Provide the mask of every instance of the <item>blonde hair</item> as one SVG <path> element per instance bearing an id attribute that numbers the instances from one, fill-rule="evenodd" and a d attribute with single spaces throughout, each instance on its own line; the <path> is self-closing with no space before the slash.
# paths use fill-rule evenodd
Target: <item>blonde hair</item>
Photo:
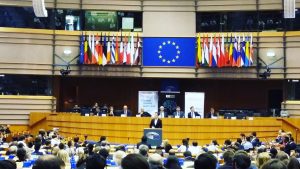
<path id="1" fill-rule="evenodd" d="M 60 150 L 59 147 L 55 146 L 57 147 L 53 147 L 52 152 L 52 154 L 56 156 L 57 155 L 59 150 Z"/>
<path id="2" fill-rule="evenodd" d="M 270 157 L 269 153 L 265 152 L 263 152 L 259 154 L 257 158 L 257 164 L 258 168 L 259 168 L 265 163 L 271 159 L 271 155 Z"/>
<path id="3" fill-rule="evenodd" d="M 69 154 L 66 150 L 59 150 L 57 154 L 57 157 L 63 161 L 64 161 L 65 165 L 69 163 L 70 163 Z"/>

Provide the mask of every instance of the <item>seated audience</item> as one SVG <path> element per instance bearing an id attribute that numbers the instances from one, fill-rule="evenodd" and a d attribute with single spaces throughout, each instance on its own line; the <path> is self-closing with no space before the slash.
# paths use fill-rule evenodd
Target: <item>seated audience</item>
<path id="1" fill-rule="evenodd" d="M 147 143 L 147 139 L 148 140 L 146 136 L 143 136 L 141 139 L 141 143 L 140 141 L 137 145 L 138 150 L 140 145 L 144 145 L 148 146 L 149 149 L 151 149 L 151 145 Z"/>
<path id="2" fill-rule="evenodd" d="M 27 154 L 25 149 L 23 148 L 18 148 L 17 152 L 17 156 L 18 158 L 17 162 L 23 162 L 27 160 L 26 154 Z"/>
<path id="3" fill-rule="evenodd" d="M 221 166 L 217 169 L 233 169 L 233 162 L 234 152 L 230 150 L 226 151 L 223 153 L 224 162 L 224 165 Z"/>
<path id="4" fill-rule="evenodd" d="M 95 155 L 92 155 L 88 157 L 87 156 L 86 163 L 86 169 L 104 169 L 106 165 L 106 162 L 105 157 L 104 159 L 101 155 L 97 154 L 93 154 Z"/>
<path id="5" fill-rule="evenodd" d="M 147 159 L 148 157 L 148 153 L 149 149 L 147 145 L 140 145 L 139 148 L 139 154 L 143 156 Z"/>
<path id="6" fill-rule="evenodd" d="M 178 158 L 174 155 L 170 156 L 167 158 L 167 160 L 165 166 L 166 169 L 181 169 L 181 168 Z"/>
<path id="7" fill-rule="evenodd" d="M 269 153 L 265 152 L 258 154 L 257 161 L 256 159 L 257 163 L 257 167 L 260 168 L 261 168 L 263 164 L 272 159 L 271 158 L 271 157 Z"/>
<path id="8" fill-rule="evenodd" d="M 184 159 L 184 161 L 194 161 L 196 160 L 192 157 L 192 153 L 190 151 L 186 151 L 183 153 Z"/>
<path id="9" fill-rule="evenodd" d="M 197 169 L 216 169 L 218 161 L 217 160 L 215 156 L 209 153 L 204 153 L 200 155 L 199 155 L 195 161 L 194 162 L 194 168 Z"/>
<path id="10" fill-rule="evenodd" d="M 264 164 L 261 168 L 262 169 L 287 169 L 287 167 L 284 163 L 277 159 L 273 159 L 269 161 Z"/>
<path id="11" fill-rule="evenodd" d="M 34 152 L 33 150 L 32 155 L 44 155 L 45 153 L 44 152 L 40 150 L 41 144 L 42 143 L 36 143 L 34 146 Z"/>
<path id="12" fill-rule="evenodd" d="M 122 160 L 126 155 L 127 154 L 123 151 L 119 150 L 115 152 L 113 156 L 113 161 L 115 161 L 117 165 L 117 166 L 121 166 L 121 162 Z"/>
<path id="13" fill-rule="evenodd" d="M 150 169 L 149 163 L 147 161 L 144 157 L 139 154 L 129 154 L 125 157 L 124 157 L 121 163 L 121 165 L 122 169 Z"/>
<path id="14" fill-rule="evenodd" d="M 233 158 L 233 165 L 235 168 L 236 169 L 249 169 L 249 168 L 251 165 L 251 160 L 249 156 L 243 153 L 236 153 Z"/>
<path id="15" fill-rule="evenodd" d="M 44 156 L 40 156 L 35 162 L 32 168 L 33 169 L 61 169 L 65 167 L 64 162 L 62 160 L 55 156 L 51 155 L 42 155 Z"/>
<path id="16" fill-rule="evenodd" d="M 57 157 L 63 161 L 65 165 L 66 166 L 70 166 L 70 162 L 69 153 L 65 150 L 59 150 L 57 156 Z"/>
<path id="17" fill-rule="evenodd" d="M 201 151 L 201 147 L 199 145 L 198 147 L 198 142 L 194 141 L 193 141 L 191 146 L 188 147 L 188 152 L 189 150 L 192 154 L 193 155 L 199 155 Z"/>
<path id="18" fill-rule="evenodd" d="M 163 164 L 163 159 L 161 155 L 154 153 L 155 154 L 151 154 L 148 159 L 150 167 L 150 169 L 164 169 Z"/>
<path id="19" fill-rule="evenodd" d="M 246 138 L 246 142 L 243 144 L 242 145 L 245 151 L 249 151 L 253 149 L 253 146 L 251 142 L 250 143 L 251 139 L 250 136 L 247 136 Z"/>
<path id="20" fill-rule="evenodd" d="M 0 163 L 0 169 L 17 169 L 17 167 L 16 162 L 15 162 L 11 160 L 1 160 Z"/>
<path id="21" fill-rule="evenodd" d="M 183 139 L 182 141 L 182 145 L 178 148 L 178 152 L 183 152 L 187 151 L 189 145 L 188 144 L 188 140 L 187 139 Z"/>

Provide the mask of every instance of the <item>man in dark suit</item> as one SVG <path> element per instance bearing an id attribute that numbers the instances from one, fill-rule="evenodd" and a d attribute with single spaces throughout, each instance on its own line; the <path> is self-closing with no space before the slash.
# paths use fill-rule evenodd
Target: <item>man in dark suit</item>
<path id="1" fill-rule="evenodd" d="M 216 113 L 215 112 L 215 111 L 213 107 L 212 108 L 211 106 L 210 111 L 206 116 L 205 118 L 209 118 L 216 117 L 219 115 Z"/>
<path id="2" fill-rule="evenodd" d="M 201 115 L 197 112 L 195 112 L 194 106 L 191 106 L 190 108 L 190 112 L 188 114 L 188 118 L 196 118 L 198 115 L 201 119 Z"/>
<path id="3" fill-rule="evenodd" d="M 124 104 L 123 109 L 120 114 L 121 115 L 119 116 L 124 115 L 128 117 L 132 116 L 131 115 L 130 109 L 129 111 L 127 105 L 125 105 Z"/>
<path id="4" fill-rule="evenodd" d="M 159 119 L 158 114 L 157 112 L 154 113 L 154 117 L 151 121 L 150 124 L 150 128 L 162 128 L 162 121 L 163 120 Z"/>
<path id="5" fill-rule="evenodd" d="M 175 117 L 181 118 L 185 118 L 185 116 L 184 111 L 183 113 L 178 105 L 176 108 L 176 110 L 173 114 L 173 117 L 177 118 Z"/>
<path id="6" fill-rule="evenodd" d="M 168 113 L 165 111 L 163 106 L 160 106 L 160 108 L 158 114 L 159 118 L 164 118 L 168 117 Z"/>
<path id="7" fill-rule="evenodd" d="M 144 111 L 144 108 L 141 108 L 141 111 L 136 115 L 140 115 L 142 117 L 151 117 L 151 113 L 150 115 L 149 113 Z"/>
<path id="8" fill-rule="evenodd" d="M 137 143 L 137 148 L 138 150 L 140 145 L 144 145 L 148 146 L 149 149 L 151 149 L 151 145 L 147 143 L 147 138 L 148 137 L 144 136 L 141 138 L 141 142 Z"/>

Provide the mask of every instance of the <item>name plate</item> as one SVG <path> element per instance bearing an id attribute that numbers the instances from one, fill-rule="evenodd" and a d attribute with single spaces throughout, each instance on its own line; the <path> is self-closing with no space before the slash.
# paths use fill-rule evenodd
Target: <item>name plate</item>
<path id="1" fill-rule="evenodd" d="M 104 117 L 108 116 L 105 114 L 100 115 L 103 117 Z"/>
<path id="2" fill-rule="evenodd" d="M 235 116 L 230 118 L 233 120 L 236 120 L 237 118 Z"/>
<path id="3" fill-rule="evenodd" d="M 121 117 L 128 117 L 124 114 L 121 114 Z"/>
<path id="4" fill-rule="evenodd" d="M 175 116 L 175 118 L 181 118 L 179 116 Z"/>
<path id="5" fill-rule="evenodd" d="M 89 114 L 85 114 L 85 116 L 91 116 Z"/>
<path id="6" fill-rule="evenodd" d="M 141 115 L 136 115 L 136 117 L 141 117 Z"/>
<path id="7" fill-rule="evenodd" d="M 199 116 L 195 116 L 196 119 L 200 119 L 202 117 Z"/>

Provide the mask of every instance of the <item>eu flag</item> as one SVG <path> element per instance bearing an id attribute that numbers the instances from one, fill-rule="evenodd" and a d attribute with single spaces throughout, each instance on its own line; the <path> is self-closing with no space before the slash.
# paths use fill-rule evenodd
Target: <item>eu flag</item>
<path id="1" fill-rule="evenodd" d="M 187 67 L 194 67 L 195 65 L 195 57 L 196 52 L 195 48 L 196 43 L 195 38 L 143 38 L 143 66 L 158 66 Z"/>

